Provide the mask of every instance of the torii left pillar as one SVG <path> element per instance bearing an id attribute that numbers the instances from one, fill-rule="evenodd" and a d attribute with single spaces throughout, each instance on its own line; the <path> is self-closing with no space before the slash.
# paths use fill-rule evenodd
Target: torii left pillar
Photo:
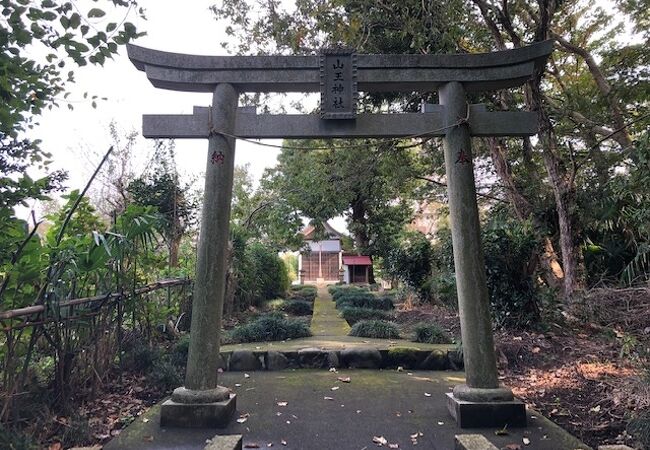
<path id="1" fill-rule="evenodd" d="M 229 389 L 218 385 L 221 325 L 226 283 L 227 255 L 236 140 L 214 131 L 232 134 L 235 129 L 238 100 L 238 93 L 232 85 L 223 83 L 217 85 L 213 93 L 208 153 L 206 167 L 204 198 L 197 255 L 196 274 L 192 307 L 191 335 L 186 372 L 185 385 L 174 390 L 171 399 L 163 403 L 161 411 L 161 426 L 168 426 L 201 428 L 206 427 L 224 428 L 229 423 L 236 409 L 236 396 Z"/>

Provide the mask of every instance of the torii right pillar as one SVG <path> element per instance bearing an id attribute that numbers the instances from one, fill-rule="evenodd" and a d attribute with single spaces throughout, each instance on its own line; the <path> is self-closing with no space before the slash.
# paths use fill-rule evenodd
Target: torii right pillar
<path id="1" fill-rule="evenodd" d="M 461 428 L 488 427 L 526 427 L 526 414 L 525 405 L 514 397 L 512 391 L 499 384 L 498 377 L 483 253 L 482 249 L 471 145 L 470 124 L 462 119 L 468 117 L 468 106 L 464 86 L 458 82 L 449 82 L 439 88 L 439 99 L 444 111 L 444 124 L 449 127 L 443 139 L 454 259 L 466 384 L 456 386 L 448 395 L 448 409 Z"/>

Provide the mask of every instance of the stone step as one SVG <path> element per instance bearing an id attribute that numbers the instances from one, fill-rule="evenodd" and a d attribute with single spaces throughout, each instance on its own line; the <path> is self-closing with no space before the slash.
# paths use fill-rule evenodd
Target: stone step
<path id="1" fill-rule="evenodd" d="M 237 350 L 221 353 L 220 369 L 224 371 L 252 371 L 263 370 L 274 371 L 290 369 L 324 369 L 337 368 L 391 369 L 416 370 L 462 370 L 463 366 L 462 356 L 455 350 L 423 350 L 395 347 L 388 349 L 378 349 L 371 347 L 356 347 L 340 350 L 325 350 L 317 348 L 304 348 L 296 351 L 256 350 Z"/>

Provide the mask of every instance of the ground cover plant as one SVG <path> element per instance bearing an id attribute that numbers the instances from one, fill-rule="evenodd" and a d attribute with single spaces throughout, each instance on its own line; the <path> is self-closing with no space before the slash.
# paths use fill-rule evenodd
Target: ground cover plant
<path id="1" fill-rule="evenodd" d="M 270 309 L 284 312 L 291 315 L 300 316 L 308 316 L 313 314 L 313 303 L 308 301 L 301 300 L 287 299 L 276 299 L 278 300 L 273 300 L 267 303 L 267 305 Z"/>
<path id="2" fill-rule="evenodd" d="M 390 320 L 393 316 L 386 311 L 378 309 L 349 306 L 345 306 L 341 308 L 340 314 L 351 326 L 362 320 Z"/>
<path id="3" fill-rule="evenodd" d="M 396 339 L 400 338 L 399 330 L 396 324 L 392 322 L 383 320 L 363 320 L 356 323 L 351 329 L 349 333 L 350 336 L 384 339 Z"/>
<path id="4" fill-rule="evenodd" d="M 452 342 L 449 336 L 437 323 L 431 322 L 421 322 L 415 326 L 412 340 L 415 342 L 437 344 L 449 344 Z"/>
<path id="5" fill-rule="evenodd" d="M 354 293 L 348 293 L 340 295 L 336 301 L 336 308 L 339 309 L 346 307 L 353 307 L 375 309 L 388 311 L 394 308 L 394 304 L 391 296 L 379 296 L 369 292 L 356 292 Z"/>
<path id="6" fill-rule="evenodd" d="M 298 319 L 287 318 L 281 313 L 275 312 L 260 316 L 245 324 L 237 326 L 228 332 L 227 340 L 234 343 L 279 341 L 311 336 L 311 332 L 307 323 Z"/>
<path id="7" fill-rule="evenodd" d="M 314 301 L 317 295 L 317 290 L 315 286 L 309 285 L 293 285 L 290 289 L 288 297 L 295 300 L 301 300 L 310 302 Z"/>

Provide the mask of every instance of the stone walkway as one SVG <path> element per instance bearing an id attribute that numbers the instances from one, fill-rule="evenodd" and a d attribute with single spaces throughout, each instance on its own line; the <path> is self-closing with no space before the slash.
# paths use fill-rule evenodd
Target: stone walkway
<path id="1" fill-rule="evenodd" d="M 314 307 L 311 325 L 311 331 L 314 336 L 326 336 L 330 337 L 337 336 L 347 336 L 351 328 L 346 321 L 340 317 L 335 303 L 332 298 L 325 285 L 318 288 L 318 295 L 314 302 Z"/>
<path id="2" fill-rule="evenodd" d="M 295 450 L 357 450 L 378 448 L 373 437 L 384 437 L 390 444 L 398 444 L 398 449 L 454 450 L 454 435 L 478 433 L 483 435 L 498 448 L 516 448 L 538 450 L 589 450 L 587 446 L 533 410 L 528 411 L 529 427 L 521 429 L 509 428 L 501 435 L 495 434 L 495 429 L 459 429 L 447 411 L 445 394 L 455 385 L 464 381 L 462 372 L 410 372 L 359 370 L 342 370 L 336 373 L 320 370 L 298 370 L 281 372 L 229 372 L 220 375 L 220 383 L 237 392 L 237 413 L 230 425 L 225 430 L 163 428 L 159 426 L 160 406 L 153 407 L 105 446 L 105 450 L 202 450 L 207 440 L 217 434 L 244 434 L 244 448 L 265 448 Z M 339 377 L 349 377 L 350 382 L 342 382 Z"/>

